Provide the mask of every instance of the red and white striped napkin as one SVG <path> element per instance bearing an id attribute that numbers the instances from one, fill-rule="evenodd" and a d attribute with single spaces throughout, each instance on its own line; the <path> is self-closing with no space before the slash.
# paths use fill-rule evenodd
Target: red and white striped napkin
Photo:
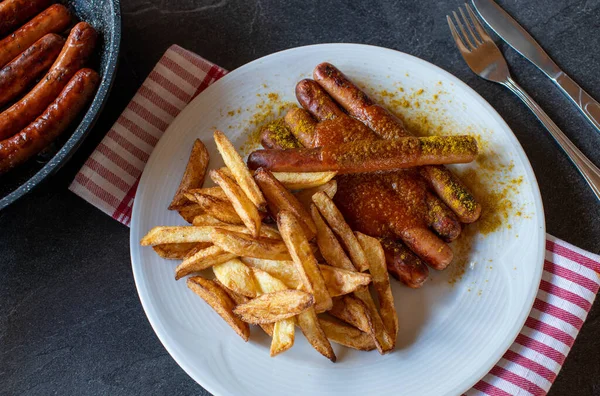
<path id="1" fill-rule="evenodd" d="M 168 126 L 181 110 L 197 95 L 213 82 L 226 74 L 225 70 L 178 46 L 174 45 L 167 50 L 117 121 L 76 176 L 69 189 L 118 221 L 129 226 L 134 198 L 140 176 L 152 150 Z M 547 234 L 545 259 L 543 276 L 534 306 L 524 327 L 514 343 L 492 370 L 466 394 L 471 395 L 543 395 L 547 393 L 561 368 L 593 303 L 600 286 L 600 256 L 587 252 Z"/>

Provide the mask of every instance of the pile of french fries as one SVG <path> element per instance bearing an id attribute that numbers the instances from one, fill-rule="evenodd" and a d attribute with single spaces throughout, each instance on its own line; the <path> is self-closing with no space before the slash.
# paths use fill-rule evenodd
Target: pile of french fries
<path id="1" fill-rule="evenodd" d="M 293 347 L 296 325 L 316 350 L 333 362 L 337 359 L 329 341 L 359 350 L 377 350 L 383 355 L 394 348 L 398 330 L 398 322 L 382 247 L 377 239 L 352 230 L 332 200 L 337 190 L 334 172 L 290 173 L 275 173 L 262 169 L 251 172 L 226 136 L 217 130 L 213 137 L 227 167 L 210 171 L 209 176 L 218 186 L 202 188 L 208 168 L 209 155 L 201 141 L 196 139 L 182 180 L 169 209 L 178 211 L 191 226 L 161 226 L 153 228 L 141 241 L 142 246 L 151 246 L 162 258 L 183 260 L 175 269 L 176 280 L 191 275 L 187 280 L 188 287 L 208 304 L 247 342 L 250 335 L 249 324 L 258 325 L 272 338 L 270 353 L 274 356 Z M 370 284 L 378 298 L 378 307 L 369 289 Z M 214 280 L 206 277 L 209 267 L 214 274 Z"/>

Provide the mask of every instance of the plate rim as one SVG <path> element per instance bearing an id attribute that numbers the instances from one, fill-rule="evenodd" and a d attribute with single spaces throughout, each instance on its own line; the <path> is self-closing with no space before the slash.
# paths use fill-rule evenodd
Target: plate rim
<path id="1" fill-rule="evenodd" d="M 380 51 L 389 53 L 393 56 L 402 56 L 434 68 L 457 86 L 468 91 L 477 99 L 496 121 L 508 131 L 507 136 L 514 144 L 521 148 L 525 173 L 532 179 L 531 189 L 535 205 L 539 207 L 537 227 L 540 233 L 537 245 L 537 266 L 532 281 L 535 286 L 531 288 L 519 316 L 505 340 L 495 355 L 489 357 L 484 364 L 479 364 L 479 369 L 473 372 L 469 378 L 464 381 L 464 389 L 450 389 L 446 391 L 462 394 L 470 389 L 478 382 L 483 379 L 502 357 L 514 342 L 524 325 L 532 309 L 543 273 L 543 265 L 546 236 L 546 226 L 544 208 L 538 182 L 526 152 L 511 128 L 493 106 L 488 102 L 476 91 L 457 77 L 439 66 L 425 60 L 398 50 L 373 45 L 356 43 L 323 43 L 290 48 L 267 55 L 247 63 L 231 71 L 208 87 L 185 107 L 189 106 L 202 95 L 208 95 L 225 81 L 243 70 L 269 58 L 279 56 L 288 52 L 305 51 L 316 48 L 329 47 L 344 47 L 348 50 L 355 48 L 365 48 L 372 51 Z M 179 366 L 197 383 L 213 395 L 220 395 L 218 381 L 214 381 L 210 378 L 200 378 L 192 373 L 193 367 L 188 366 L 177 350 L 166 341 L 168 334 L 163 334 L 159 327 L 159 319 L 149 313 L 152 309 L 147 297 L 142 291 L 140 265 L 135 266 L 133 254 L 134 248 L 139 248 L 138 242 L 133 235 L 136 229 L 139 207 L 138 200 L 134 200 L 130 228 L 130 256 L 135 285 L 145 314 L 152 328 L 166 350 Z M 149 177 L 146 165 L 138 183 L 138 192 Z M 146 164 L 151 162 L 157 147 L 161 144 L 162 137 L 168 133 L 175 120 L 173 120 L 153 150 Z"/>

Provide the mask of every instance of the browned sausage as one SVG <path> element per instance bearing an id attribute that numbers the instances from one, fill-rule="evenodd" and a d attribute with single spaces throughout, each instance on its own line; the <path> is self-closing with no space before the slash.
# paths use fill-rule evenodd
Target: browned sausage
<path id="1" fill-rule="evenodd" d="M 429 270 L 422 260 L 413 253 L 400 242 L 389 238 L 384 238 L 381 241 L 385 254 L 388 272 L 397 279 L 409 287 L 414 288 L 420 288 L 426 281 L 429 274 Z"/>
<path id="2" fill-rule="evenodd" d="M 42 37 L 49 33 L 59 33 L 63 31 L 70 25 L 71 21 L 70 13 L 65 6 L 55 4 L 44 11 L 10 35 L 0 41 L 0 67 L 4 66 Z"/>
<path id="3" fill-rule="evenodd" d="M 91 69 L 82 69 L 74 75 L 60 94 L 38 118 L 15 136 L 0 142 L 0 173 L 4 173 L 27 160 L 38 153 L 59 136 L 84 108 L 95 93 L 99 80 L 99 75 Z"/>
<path id="4" fill-rule="evenodd" d="M 0 37 L 1 37 L 11 32 L 17 28 L 50 5 L 51 0 L 5 0 L 0 3 Z"/>
<path id="5" fill-rule="evenodd" d="M 65 41 L 61 36 L 51 33 L 43 37 L 26 50 L 20 55 L 0 70 L 0 107 L 4 106 L 20 94 L 43 72 L 49 68 L 56 59 L 64 45 Z"/>
<path id="6" fill-rule="evenodd" d="M 399 119 L 384 108 L 375 103 L 339 70 L 334 66 L 328 63 L 321 63 L 315 69 L 313 74 L 316 81 L 339 103 L 344 107 L 349 114 L 363 122 L 384 139 L 393 139 L 410 134 Z M 456 214 L 461 222 L 468 223 L 476 221 L 481 213 L 481 206 L 463 184 L 446 167 L 438 167 L 437 171 L 431 172 L 424 172 L 424 175 L 438 195 Z M 449 180 L 454 181 L 452 185 L 448 184 Z"/>
<path id="7" fill-rule="evenodd" d="M 297 83 L 295 91 L 298 102 L 317 119 L 321 121 L 346 116 L 346 115 L 341 109 L 331 98 L 326 92 L 324 92 L 322 87 L 313 80 L 309 79 L 304 79 Z"/>
<path id="8" fill-rule="evenodd" d="M 264 148 L 273 149 L 281 149 L 298 148 L 302 146 L 287 127 L 283 119 L 278 119 L 263 126 L 260 132 L 261 142 Z"/>
<path id="9" fill-rule="evenodd" d="M 445 242 L 450 242 L 458 238 L 462 230 L 461 224 L 456 215 L 445 205 L 440 198 L 428 191 L 426 195 L 426 201 L 428 208 L 427 215 L 428 213 L 428 224 Z"/>
<path id="10" fill-rule="evenodd" d="M 315 126 L 317 123 L 306 110 L 297 107 L 288 111 L 285 116 L 285 124 L 292 133 L 304 147 L 312 147 L 312 141 L 314 136 Z"/>
<path id="11" fill-rule="evenodd" d="M 59 56 L 47 74 L 31 91 L 15 104 L 0 114 L 0 139 L 5 139 L 15 134 L 35 119 L 58 95 L 70 79 L 85 63 L 93 51 L 97 36 L 96 32 L 87 22 L 79 22 L 72 30 Z"/>
<path id="12" fill-rule="evenodd" d="M 434 164 L 468 163 L 474 160 L 478 152 L 477 141 L 471 136 L 434 136 L 432 137 L 407 137 L 391 140 L 355 141 L 334 146 L 326 146 L 309 149 L 304 148 L 283 150 L 258 150 L 250 154 L 247 165 L 254 169 L 264 167 L 275 172 L 301 172 L 336 171 L 341 174 L 371 172 L 402 169 Z"/>

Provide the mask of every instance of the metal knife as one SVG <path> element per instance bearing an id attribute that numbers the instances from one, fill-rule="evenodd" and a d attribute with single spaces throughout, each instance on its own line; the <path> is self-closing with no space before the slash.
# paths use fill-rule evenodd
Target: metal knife
<path id="1" fill-rule="evenodd" d="M 600 134 L 600 104 L 595 100 L 567 75 L 561 70 L 529 33 L 522 28 L 511 16 L 492 0 L 471 0 L 480 15 L 494 31 L 499 36 L 514 49 L 544 72 L 579 109 Z"/>

